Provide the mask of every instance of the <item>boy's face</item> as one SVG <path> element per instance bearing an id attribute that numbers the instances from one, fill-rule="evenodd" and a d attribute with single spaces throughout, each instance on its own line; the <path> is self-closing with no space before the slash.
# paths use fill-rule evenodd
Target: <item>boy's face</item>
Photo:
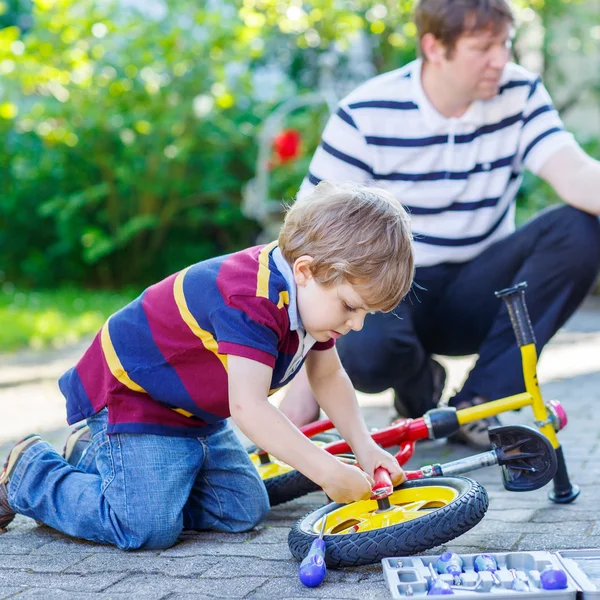
<path id="1" fill-rule="evenodd" d="M 294 263 L 294 274 L 297 286 L 297 301 L 299 314 L 304 328 L 316 341 L 323 342 L 338 338 L 352 330 L 359 331 L 363 326 L 365 317 L 370 311 L 358 292 L 348 283 L 343 283 L 327 287 L 317 282 L 311 274 L 309 265 L 312 259 L 308 257 L 301 257 Z"/>

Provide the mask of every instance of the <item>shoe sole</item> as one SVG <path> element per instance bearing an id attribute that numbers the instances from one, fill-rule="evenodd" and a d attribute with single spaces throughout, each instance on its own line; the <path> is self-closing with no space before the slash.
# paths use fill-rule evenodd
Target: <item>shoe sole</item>
<path id="1" fill-rule="evenodd" d="M 64 459 L 68 462 L 77 443 L 84 434 L 90 431 L 88 424 L 83 424 L 75 428 L 74 428 L 68 437 L 63 448 L 62 455 Z"/>
<path id="2" fill-rule="evenodd" d="M 0 474 L 0 485 L 8 483 L 9 477 L 16 463 L 24 451 L 31 445 L 41 440 L 40 436 L 36 434 L 30 434 L 15 444 L 11 450 Z"/>

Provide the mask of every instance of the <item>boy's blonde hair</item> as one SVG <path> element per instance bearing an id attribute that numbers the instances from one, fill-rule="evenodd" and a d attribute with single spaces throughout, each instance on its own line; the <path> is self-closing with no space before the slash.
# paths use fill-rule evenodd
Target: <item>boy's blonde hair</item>
<path id="1" fill-rule="evenodd" d="M 288 211 L 278 239 L 282 254 L 291 266 L 299 256 L 309 255 L 314 259 L 310 266 L 313 277 L 322 285 L 329 286 L 347 282 L 353 286 L 370 308 L 387 312 L 395 308 L 410 288 L 414 270 L 412 239 L 408 215 L 396 198 L 383 189 L 352 183 L 336 183 L 321 181 L 309 195 L 295 202 Z"/>

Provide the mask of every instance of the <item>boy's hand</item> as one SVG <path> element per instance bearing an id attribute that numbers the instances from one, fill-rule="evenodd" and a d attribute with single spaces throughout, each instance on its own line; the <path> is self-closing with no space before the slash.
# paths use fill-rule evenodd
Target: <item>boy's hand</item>
<path id="1" fill-rule="evenodd" d="M 403 483 L 406 479 L 405 475 L 396 458 L 392 455 L 378 446 L 375 442 L 370 441 L 368 445 L 356 453 L 357 460 L 366 473 L 373 477 L 375 470 L 379 467 L 385 468 L 389 473 L 394 487 Z"/>
<path id="2" fill-rule="evenodd" d="M 372 486 L 374 482 L 371 476 L 355 466 L 336 461 L 335 466 L 329 473 L 326 481 L 321 484 L 323 490 L 333 502 L 342 503 L 348 503 L 370 498 L 372 494 Z"/>

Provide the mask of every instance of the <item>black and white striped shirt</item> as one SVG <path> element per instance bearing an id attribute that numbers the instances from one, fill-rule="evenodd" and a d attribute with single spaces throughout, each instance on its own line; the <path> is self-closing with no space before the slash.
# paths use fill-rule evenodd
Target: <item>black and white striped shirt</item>
<path id="1" fill-rule="evenodd" d="M 538 76 L 513 63 L 505 67 L 498 95 L 489 100 L 473 102 L 465 114 L 458 118 L 446 118 L 436 111 L 426 97 L 421 85 L 421 59 L 402 68 L 371 79 L 348 95 L 339 105 L 337 113 L 330 118 L 298 196 L 306 195 L 320 180 L 371 182 L 390 191 L 407 209 L 411 215 L 417 265 L 428 266 L 444 262 L 462 262 L 472 259 L 491 244 L 514 231 L 514 201 L 525 167 L 536 174 L 552 154 L 565 145 L 575 143 L 570 133 L 566 132 L 547 92 Z"/>

